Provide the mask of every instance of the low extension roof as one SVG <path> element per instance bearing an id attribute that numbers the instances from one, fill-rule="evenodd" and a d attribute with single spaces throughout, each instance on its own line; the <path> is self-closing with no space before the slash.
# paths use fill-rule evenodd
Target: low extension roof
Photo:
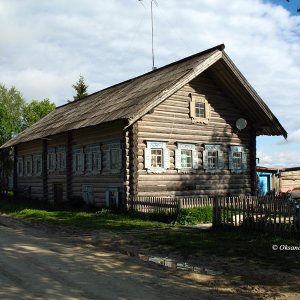
<path id="1" fill-rule="evenodd" d="M 225 46 L 222 44 L 217 46 L 137 77 L 107 88 L 88 96 L 83 99 L 58 107 L 53 111 L 33 125 L 0 147 L 3 148 L 30 141 L 43 138 L 64 132 L 97 125 L 102 123 L 125 119 L 129 126 L 197 76 L 206 70 L 211 74 L 225 91 L 236 101 L 238 106 L 243 112 L 255 125 L 257 135 L 282 135 L 286 138 L 288 134 L 267 106 L 236 67 L 224 51 Z"/>

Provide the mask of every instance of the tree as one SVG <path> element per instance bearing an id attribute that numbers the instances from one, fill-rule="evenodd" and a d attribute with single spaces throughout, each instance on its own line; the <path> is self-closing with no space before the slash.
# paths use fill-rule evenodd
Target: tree
<path id="1" fill-rule="evenodd" d="M 23 112 L 25 105 L 25 101 L 23 97 L 19 91 L 14 87 L 8 89 L 3 85 L 0 84 L 0 144 L 2 144 L 11 138 L 22 130 L 23 126 L 22 127 L 23 119 Z"/>
<path id="2" fill-rule="evenodd" d="M 26 103 L 22 95 L 14 86 L 9 89 L 0 83 L 0 145 L 1 145 L 12 138 L 20 132 L 33 124 L 53 110 L 55 109 L 55 104 L 50 102 L 48 98 L 41 101 L 34 100 L 30 103 Z M 0 177 L 1 185 L 3 186 L 7 185 L 9 176 L 11 175 L 13 163 L 13 158 L 12 149 L 8 148 L 0 150 Z"/>
<path id="3" fill-rule="evenodd" d="M 29 103 L 25 105 L 23 113 L 23 127 L 24 129 L 31 126 L 32 125 L 52 111 L 56 108 L 55 104 L 51 102 L 50 101 L 49 99 L 45 99 L 41 101 L 33 100 Z"/>
<path id="4" fill-rule="evenodd" d="M 81 75 L 80 74 L 78 82 L 74 85 L 72 85 L 76 92 L 76 96 L 73 96 L 74 101 L 79 100 L 87 96 L 88 96 L 87 90 L 88 86 L 88 85 L 85 84 L 84 77 Z"/>

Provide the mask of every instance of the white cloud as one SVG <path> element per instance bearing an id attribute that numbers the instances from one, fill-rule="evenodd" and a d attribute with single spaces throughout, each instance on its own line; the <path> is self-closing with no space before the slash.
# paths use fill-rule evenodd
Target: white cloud
<path id="1" fill-rule="evenodd" d="M 288 136 L 287 143 L 291 143 L 295 142 L 300 141 L 300 129 L 294 131 Z"/>
<path id="2" fill-rule="evenodd" d="M 97 90 L 151 70 L 151 41 L 150 0 L 143 0 L 146 9 L 136 0 L 129 1 L 113 0 L 108 1 L 86 0 L 73 0 L 71 4 L 66 0 L 41 1 L 29 0 L 0 0 L 0 16 L 1 20 L 0 35 L 0 82 L 8 86 L 14 85 L 22 92 L 27 100 L 49 98 L 57 104 L 63 104 L 75 94 L 71 86 L 77 81 L 80 73 L 85 77 L 91 94 Z M 288 132 L 296 132 L 300 116 L 299 86 L 300 70 L 300 15 L 293 16 L 282 7 L 263 0 L 206 0 L 200 1 L 182 0 L 159 1 L 159 7 L 154 6 L 154 33 L 156 66 L 161 66 L 224 42 L 226 46 L 225 50 L 258 93 L 278 118 Z M 288 140 L 293 141 L 293 133 Z M 297 138 L 293 144 L 299 143 Z"/>
<path id="3" fill-rule="evenodd" d="M 282 152 L 273 152 L 272 154 L 266 153 L 263 151 L 259 151 L 257 152 L 257 156 L 259 159 L 259 164 L 260 166 L 276 168 L 280 168 L 299 167 L 300 165 L 300 161 L 299 152 L 295 151 L 290 151 L 286 152 L 280 151 Z"/>

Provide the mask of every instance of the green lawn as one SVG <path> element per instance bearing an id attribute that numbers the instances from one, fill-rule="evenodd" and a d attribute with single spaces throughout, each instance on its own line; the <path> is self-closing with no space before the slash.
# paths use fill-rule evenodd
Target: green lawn
<path id="1" fill-rule="evenodd" d="M 171 227 L 165 223 L 152 221 L 120 213 L 114 213 L 104 209 L 105 210 L 80 211 L 68 211 L 56 210 L 49 204 L 34 202 L 19 202 L 11 200 L 0 200 L 0 213 L 4 213 L 12 217 L 23 218 L 46 221 L 52 224 L 63 225 L 70 225 L 85 229 L 97 229 L 122 230 L 138 229 L 161 228 Z"/>

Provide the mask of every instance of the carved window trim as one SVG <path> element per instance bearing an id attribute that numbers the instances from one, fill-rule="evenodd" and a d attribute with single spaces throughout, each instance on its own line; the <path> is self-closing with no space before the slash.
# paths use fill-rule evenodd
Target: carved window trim
<path id="1" fill-rule="evenodd" d="M 196 95 L 190 94 L 191 101 L 190 102 L 190 116 L 192 120 L 193 123 L 209 124 L 208 123 L 211 116 L 211 109 L 210 105 L 204 95 Z M 197 108 L 196 110 L 197 103 L 201 103 L 204 104 L 204 112 L 203 116 L 201 116 L 197 115 Z"/>
<path id="2" fill-rule="evenodd" d="M 244 145 L 230 145 L 229 152 L 229 169 L 230 169 L 232 173 L 242 173 L 246 171 L 247 169 L 247 157 L 246 146 Z M 241 158 L 239 164 L 237 161 L 235 164 L 235 153 L 240 153 Z"/>
<path id="3" fill-rule="evenodd" d="M 224 169 L 224 159 L 223 152 L 221 149 L 221 145 L 208 144 L 204 145 L 205 149 L 203 151 L 203 168 L 204 168 L 206 172 L 215 173 L 222 172 L 220 171 Z M 216 155 L 215 157 L 217 160 L 214 167 L 213 165 L 212 167 L 212 162 L 211 164 L 210 159 L 212 160 L 213 158 L 212 153 L 216 153 Z"/>
<path id="4" fill-rule="evenodd" d="M 144 166 L 148 173 L 162 173 L 169 169 L 170 165 L 170 155 L 169 150 L 167 147 L 167 142 L 159 141 L 147 141 L 146 140 L 147 146 L 144 151 Z M 162 166 L 160 167 L 154 167 L 152 164 L 152 160 L 154 153 L 153 149 L 154 150 L 161 150 L 162 156 L 161 158 L 162 162 Z"/>
<path id="5" fill-rule="evenodd" d="M 185 173 L 191 172 L 195 172 L 196 169 L 198 169 L 198 154 L 196 150 L 196 145 L 191 143 L 184 143 L 178 142 L 177 144 L 177 148 L 175 151 L 175 167 L 178 171 L 179 172 L 187 172 Z M 182 163 L 182 155 L 184 151 L 190 151 L 191 159 L 191 166 L 189 167 L 183 166 Z"/>

